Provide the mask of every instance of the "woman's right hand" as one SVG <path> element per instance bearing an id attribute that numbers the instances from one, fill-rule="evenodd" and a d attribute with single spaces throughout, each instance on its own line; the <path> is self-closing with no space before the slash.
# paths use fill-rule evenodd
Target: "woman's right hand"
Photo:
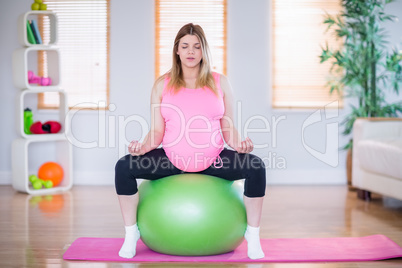
<path id="1" fill-rule="evenodd" d="M 144 154 L 142 146 L 144 145 L 140 142 L 136 140 L 133 141 L 129 143 L 128 149 L 129 153 L 133 156 L 139 156 Z"/>

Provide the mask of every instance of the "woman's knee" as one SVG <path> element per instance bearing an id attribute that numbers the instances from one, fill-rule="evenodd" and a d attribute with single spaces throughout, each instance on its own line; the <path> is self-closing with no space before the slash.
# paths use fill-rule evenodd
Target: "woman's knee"
<path id="1" fill-rule="evenodd" d="M 115 186 L 117 194 L 122 195 L 130 195 L 134 194 L 138 191 L 137 186 L 136 179 L 133 175 L 132 172 L 132 168 L 131 159 L 130 155 L 126 155 L 125 157 L 120 158 L 117 162 L 115 166 Z"/>
<path id="2" fill-rule="evenodd" d="M 115 165 L 115 173 L 118 178 L 120 176 L 118 175 L 126 174 L 130 172 L 130 159 L 129 155 L 126 155 L 118 160 Z"/>
<path id="3" fill-rule="evenodd" d="M 119 171 L 126 168 L 128 163 L 128 157 L 127 155 L 123 157 L 118 160 L 115 165 L 115 172 Z"/>
<path id="4" fill-rule="evenodd" d="M 249 164 L 251 168 L 251 169 L 256 170 L 261 170 L 265 171 L 265 164 L 261 158 L 253 154 L 249 154 Z"/>
<path id="5" fill-rule="evenodd" d="M 131 158 L 132 158 L 131 155 L 127 155 L 119 159 L 115 165 L 115 176 L 116 182 L 123 179 L 124 180 L 129 177 L 130 177 L 134 174 L 133 169 L 132 161 Z"/>
<path id="6" fill-rule="evenodd" d="M 265 165 L 262 159 L 256 155 L 250 154 L 249 162 L 250 168 L 248 169 L 248 173 L 246 177 L 245 188 L 245 193 L 244 191 L 245 196 L 250 197 L 262 197 L 265 195 L 266 185 L 266 172 Z"/>
<path id="7" fill-rule="evenodd" d="M 136 170 L 140 169 L 140 165 L 139 163 L 141 160 L 139 156 L 132 156 L 129 154 L 123 157 L 118 160 L 115 166 L 115 172 L 126 172 L 135 173 L 135 169 Z"/>

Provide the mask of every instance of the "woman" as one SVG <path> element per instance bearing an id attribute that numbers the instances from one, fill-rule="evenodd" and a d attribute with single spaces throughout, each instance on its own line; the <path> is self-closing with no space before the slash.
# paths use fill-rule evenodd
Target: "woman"
<path id="1" fill-rule="evenodd" d="M 245 235 L 248 245 L 248 256 L 252 259 L 264 258 L 264 254 L 261 248 L 259 234 L 259 229 L 263 200 L 266 185 L 265 166 L 260 158 L 249 153 L 253 150 L 253 143 L 248 137 L 242 142 L 238 132 L 233 123 L 233 98 L 230 84 L 225 76 L 211 72 L 208 43 L 201 27 L 190 23 L 182 27 L 176 36 L 173 51 L 173 63 L 170 71 L 156 80 L 151 95 L 151 129 L 145 138 L 143 142 L 133 141 L 129 144 L 129 154 L 119 160 L 116 165 L 115 185 L 126 229 L 125 241 L 119 253 L 120 257 L 131 258 L 136 255 L 136 244 L 140 236 L 136 221 L 136 209 L 139 201 L 136 178 L 148 179 L 153 180 L 176 174 L 187 172 L 195 172 L 215 176 L 229 180 L 245 179 L 244 201 L 247 214 L 247 227 Z M 223 139 L 232 149 L 225 149 Z M 157 148 L 162 142 L 163 148 Z"/>

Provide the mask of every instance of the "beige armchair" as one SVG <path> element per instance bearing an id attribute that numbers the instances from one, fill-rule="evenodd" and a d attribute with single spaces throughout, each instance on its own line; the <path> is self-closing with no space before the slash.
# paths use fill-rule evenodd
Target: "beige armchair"
<path id="1" fill-rule="evenodd" d="M 358 189 L 359 198 L 369 199 L 372 192 L 402 200 L 402 118 L 360 118 L 355 121 L 353 129 L 353 145 L 352 168 L 352 185 Z"/>

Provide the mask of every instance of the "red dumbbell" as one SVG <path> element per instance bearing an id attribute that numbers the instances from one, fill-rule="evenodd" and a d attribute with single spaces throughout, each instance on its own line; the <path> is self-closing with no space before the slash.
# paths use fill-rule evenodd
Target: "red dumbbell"
<path id="1" fill-rule="evenodd" d="M 58 133 L 61 129 L 61 125 L 59 122 L 55 121 L 48 121 L 43 124 L 39 121 L 35 122 L 30 126 L 30 131 L 34 134 L 41 134 L 54 133 Z"/>

